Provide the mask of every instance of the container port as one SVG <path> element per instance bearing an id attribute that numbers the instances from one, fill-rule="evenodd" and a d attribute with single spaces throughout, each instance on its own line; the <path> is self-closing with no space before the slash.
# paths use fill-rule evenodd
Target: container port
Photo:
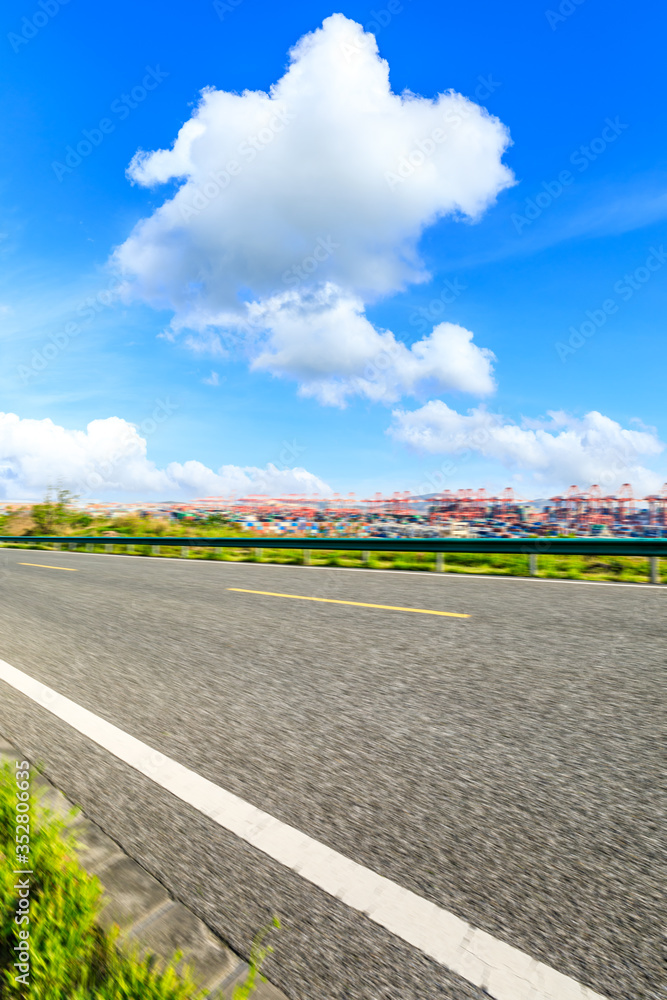
<path id="1" fill-rule="evenodd" d="M 574 484 L 564 494 L 545 499 L 525 500 L 510 487 L 495 496 L 483 490 L 463 489 L 419 496 L 405 492 L 384 496 L 378 493 L 368 499 L 359 499 L 354 494 L 322 496 L 287 495 L 283 496 L 207 497 L 190 501 L 132 502 L 77 501 L 77 505 L 91 515 L 100 515 L 113 518 L 129 514 L 166 518 L 185 525 L 203 523 L 237 526 L 240 531 L 261 535 L 310 535 L 324 537 L 358 536 L 363 537 L 509 537 L 554 536 L 667 537 L 667 483 L 659 493 L 636 499 L 630 484 L 625 484 L 615 494 L 605 495 L 597 484 L 583 490 Z M 30 502 L 4 504 L 4 512 L 30 507 Z"/>

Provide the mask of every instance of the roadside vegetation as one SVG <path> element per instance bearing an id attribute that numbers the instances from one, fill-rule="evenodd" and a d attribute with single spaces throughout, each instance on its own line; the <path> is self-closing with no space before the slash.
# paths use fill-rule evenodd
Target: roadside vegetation
<path id="1" fill-rule="evenodd" d="M 161 546 L 159 552 L 153 552 L 149 545 L 132 545 L 132 537 L 186 537 L 193 540 L 187 552 L 187 558 L 239 562 L 244 561 L 299 565 L 305 560 L 301 549 L 262 549 L 259 555 L 254 548 L 196 548 L 196 539 L 210 537 L 252 538 L 253 533 L 217 514 L 201 520 L 181 520 L 129 514 L 113 518 L 93 515 L 70 506 L 73 496 L 62 490 L 53 495 L 48 495 L 42 503 L 0 516 L 0 534 L 25 537 L 20 547 L 49 548 L 49 543 L 30 543 L 30 536 L 52 534 L 71 538 L 74 545 L 78 536 L 108 537 L 108 544 L 95 546 L 96 552 L 112 551 L 117 554 L 130 554 L 165 558 L 185 557 L 180 546 Z M 545 551 L 538 556 L 538 573 L 539 577 L 644 583 L 650 580 L 649 560 L 639 557 L 552 555 Z M 363 538 L 359 550 L 336 550 L 334 537 L 331 550 L 311 550 L 310 565 L 435 572 L 436 560 L 434 553 L 408 553 L 372 552 L 368 563 L 362 560 Z M 525 576 L 529 575 L 529 558 L 527 554 L 484 554 L 444 553 L 444 570 L 449 573 Z M 661 560 L 661 582 L 667 582 L 667 560 Z"/>
<path id="2" fill-rule="evenodd" d="M 17 936 L 14 919 L 17 908 L 15 834 L 16 787 L 13 770 L 5 763 L 0 768 L 0 1000 L 92 1000 L 202 1000 L 208 994 L 198 989 L 188 969 L 181 966 L 181 955 L 176 953 L 166 967 L 159 965 L 151 957 L 126 952 L 118 947 L 118 933 L 106 933 L 99 925 L 102 886 L 97 878 L 89 876 L 76 859 L 76 840 L 65 830 L 63 822 L 39 807 L 32 810 L 30 841 L 30 866 L 29 951 L 31 957 L 28 987 L 16 983 Z M 230 1000 L 243 1000 L 251 996 L 260 977 L 259 968 L 270 948 L 262 947 L 260 935 L 253 949 L 248 977 L 245 983 L 236 987 Z M 35 813 L 40 816 L 35 826 Z"/>

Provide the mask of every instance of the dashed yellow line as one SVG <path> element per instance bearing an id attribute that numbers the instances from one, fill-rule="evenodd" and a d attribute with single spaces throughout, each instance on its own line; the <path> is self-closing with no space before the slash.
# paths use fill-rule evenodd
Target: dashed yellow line
<path id="1" fill-rule="evenodd" d="M 384 605 L 368 603 L 289 594 L 269 592 L 239 588 L 227 588 L 229 591 L 293 599 L 354 606 L 387 610 L 391 610 L 440 616 L 463 618 L 467 618 L 471 615 L 443 611 Z"/>
<path id="2" fill-rule="evenodd" d="M 55 566 L 43 564 L 36 564 L 24 562 L 20 562 L 18 565 L 31 566 L 39 568 L 43 568 L 74 572 L 78 571 L 77 569 L 73 568 Z"/>

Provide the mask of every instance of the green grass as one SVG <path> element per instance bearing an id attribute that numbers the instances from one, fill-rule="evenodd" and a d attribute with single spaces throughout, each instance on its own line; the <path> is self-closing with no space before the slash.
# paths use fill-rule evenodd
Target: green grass
<path id="1" fill-rule="evenodd" d="M 0 769 L 0 1000 L 29 997 L 33 1000 L 191 1000 L 207 995 L 197 988 L 189 970 L 180 965 L 181 955 L 176 953 L 166 967 L 160 966 L 149 956 L 142 957 L 118 949 L 117 933 L 105 933 L 98 924 L 102 886 L 97 879 L 88 875 L 76 860 L 76 841 L 65 830 L 62 822 L 41 809 L 32 811 L 29 866 L 34 873 L 30 878 L 30 982 L 28 988 L 15 982 L 15 946 L 18 942 L 14 920 L 18 897 L 13 869 L 17 867 L 14 846 L 16 790 L 13 770 L 5 763 Z M 246 982 L 235 989 L 232 1000 L 244 1000 L 253 993 L 259 974 L 259 968 L 270 948 L 261 947 L 265 931 L 256 940 L 251 956 L 250 971 Z M 39 824 L 35 827 L 34 816 L 39 811 Z"/>
<path id="2" fill-rule="evenodd" d="M 551 578 L 646 583 L 650 581 L 649 561 L 643 557 L 615 556 L 551 555 L 541 552 L 538 557 L 538 576 Z M 311 550 L 311 565 L 352 568 L 395 569 L 409 571 L 436 571 L 435 553 L 371 552 L 369 563 L 364 563 L 361 556 L 362 540 L 359 551 L 335 549 L 335 539 L 332 539 L 332 550 Z M 444 553 L 445 571 L 449 573 L 524 576 L 529 575 L 529 560 L 526 554 L 489 554 Z M 303 552 L 299 549 L 263 549 L 258 561 L 254 548 L 196 548 L 197 537 L 193 536 L 187 540 L 191 547 L 187 558 L 236 562 L 262 562 L 289 565 L 303 565 Z M 151 545 L 135 545 L 134 556 L 164 558 L 180 558 L 181 546 L 161 546 L 159 556 L 153 556 Z M 109 544 L 115 554 L 127 554 L 133 543 L 131 537 L 126 540 L 110 539 Z M 8 547 L 45 550 L 53 547 L 48 543 L 31 543 L 27 537 L 25 543 L 9 543 Z M 667 560 L 660 561 L 660 578 L 662 583 L 667 583 Z M 106 545 L 95 545 L 94 552 L 106 552 Z M 85 551 L 85 546 L 80 544 L 76 551 Z"/>
<path id="3" fill-rule="evenodd" d="M 641 557 L 612 557 L 538 554 L 538 575 L 543 577 L 647 583 L 650 577 L 648 560 Z M 436 558 L 434 553 L 371 552 L 369 562 L 364 564 L 360 551 L 334 549 L 336 540 L 332 540 L 332 550 L 311 550 L 311 565 L 356 568 L 367 566 L 374 569 L 394 569 L 416 572 L 436 572 Z M 445 571 L 449 573 L 525 576 L 529 575 L 529 557 L 524 554 L 488 554 L 444 553 Z M 297 565 L 304 561 L 301 550 L 262 549 L 261 562 Z M 218 549 L 212 557 L 224 561 L 257 561 L 251 549 Z M 667 583 L 667 560 L 661 560 L 661 580 Z"/>
<path id="4" fill-rule="evenodd" d="M 4 534 L 25 535 L 25 541 L 17 546 L 44 549 L 52 547 L 47 543 L 30 543 L 30 534 L 39 533 L 37 529 L 44 520 L 52 530 L 67 536 L 76 545 L 79 536 L 100 536 L 109 531 L 121 532 L 124 537 L 109 537 L 108 545 L 95 545 L 94 552 L 104 553 L 108 547 L 117 554 L 127 554 L 131 545 L 137 557 L 179 558 L 181 554 L 180 546 L 161 546 L 158 555 L 154 555 L 150 545 L 134 545 L 133 536 L 168 538 L 171 534 L 186 537 L 191 547 L 187 558 L 236 562 L 262 562 L 301 566 L 304 552 L 298 549 L 263 549 L 258 560 L 254 548 L 224 548 L 196 547 L 197 538 L 226 537 L 250 538 L 255 534 L 216 515 L 201 521 L 175 521 L 165 518 L 143 517 L 133 514 L 114 519 L 103 516 L 93 516 L 74 511 L 67 503 L 57 504 L 47 498 L 38 510 L 39 517 L 31 516 L 27 510 L 4 518 Z M 539 576 L 555 578 L 645 583 L 649 581 L 649 560 L 640 557 L 556 556 L 545 553 L 538 556 Z M 311 550 L 311 565 L 353 568 L 367 565 L 371 568 L 435 572 L 436 566 L 434 553 L 371 552 L 369 563 L 364 564 L 361 556 L 364 540 L 359 540 L 360 551 L 336 550 L 336 538 L 331 538 L 331 550 Z M 445 553 L 445 571 L 451 573 L 476 573 L 490 575 L 528 576 L 529 572 L 528 556 L 524 554 L 483 554 Z M 667 582 L 667 560 L 663 559 L 660 564 L 662 582 Z M 83 551 L 85 546 L 81 543 L 76 549 Z"/>

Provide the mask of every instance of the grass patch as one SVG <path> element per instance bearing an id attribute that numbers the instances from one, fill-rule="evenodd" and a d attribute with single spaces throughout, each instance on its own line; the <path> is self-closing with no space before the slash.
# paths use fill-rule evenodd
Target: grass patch
<path id="1" fill-rule="evenodd" d="M 646 583 L 650 577 L 648 560 L 641 557 L 608 557 L 567 555 L 559 556 L 540 553 L 538 557 L 538 575 L 546 578 L 577 579 Z M 389 569 L 417 572 L 433 572 L 437 569 L 435 553 L 371 552 L 369 563 L 363 563 L 361 545 L 359 550 L 311 549 L 311 565 L 323 567 Z M 529 558 L 527 554 L 459 553 L 444 553 L 444 568 L 447 573 L 524 576 L 529 576 Z M 262 548 L 260 558 L 256 556 L 254 548 L 227 548 L 207 549 L 201 548 L 191 553 L 191 557 L 237 562 L 257 562 L 285 565 L 303 565 L 303 550 L 277 549 Z M 667 582 L 667 560 L 661 560 L 661 582 Z M 163 554 L 178 557 L 181 549 L 164 549 Z"/>
<path id="2" fill-rule="evenodd" d="M 181 546 L 160 546 L 157 554 L 152 553 L 152 546 L 135 544 L 132 537 L 185 537 L 184 548 L 189 549 L 188 558 L 232 562 L 259 562 L 283 565 L 303 565 L 302 549 L 278 549 L 262 548 L 258 559 L 254 547 L 217 547 L 197 546 L 197 540 L 216 537 L 253 538 L 254 532 L 214 516 L 199 522 L 176 522 L 170 519 L 130 515 L 114 519 L 102 516 L 91 516 L 73 512 L 65 504 L 51 508 L 46 504 L 46 516 L 59 518 L 52 528 L 70 539 L 71 551 L 85 551 L 85 544 L 78 541 L 81 536 L 100 536 L 110 532 L 107 543 L 95 545 L 95 553 L 108 551 L 145 557 L 181 558 Z M 548 553 L 548 540 L 544 538 L 545 550 L 538 555 L 539 576 L 548 578 L 647 583 L 651 580 L 648 559 L 629 556 L 608 557 L 567 555 L 557 556 Z M 331 538 L 331 549 L 311 549 L 310 565 L 349 568 L 391 569 L 412 572 L 420 571 L 435 572 L 435 553 L 371 552 L 369 562 L 364 564 L 362 557 L 365 539 L 359 538 L 359 550 L 336 550 L 336 538 Z M 523 553 L 457 553 L 444 553 L 444 572 L 490 575 L 529 576 L 529 557 Z M 37 523 L 30 518 L 27 510 L 4 517 L 6 534 L 24 534 L 25 542 L 7 543 L 7 547 L 26 549 L 50 549 L 53 545 L 31 541 L 29 533 L 36 533 Z M 667 584 L 667 558 L 660 561 L 660 581 Z"/>
<path id="3" fill-rule="evenodd" d="M 622 556 L 620 557 L 610 556 L 602 558 L 598 556 L 571 555 L 565 556 L 540 554 L 538 563 L 540 576 L 552 578 L 586 579 L 604 581 L 647 583 L 650 578 L 649 561 L 641 557 Z M 667 579 L 665 560 L 661 560 L 662 580 Z"/>
<path id="4" fill-rule="evenodd" d="M 14 770 L 6 763 L 0 767 L 0 1000 L 94 1000 L 200 1000 L 208 994 L 197 988 L 190 970 L 180 964 L 182 956 L 177 952 L 166 966 L 161 966 L 151 957 L 121 951 L 118 946 L 118 933 L 106 933 L 99 926 L 102 887 L 97 878 L 88 875 L 76 859 L 76 840 L 64 830 L 63 822 L 42 809 L 31 809 L 29 865 L 17 865 L 15 849 L 16 787 Z M 30 876 L 29 942 L 30 970 L 28 987 L 15 982 L 18 938 L 14 919 L 18 900 L 16 867 L 30 867 L 34 873 Z M 270 949 L 262 944 L 266 931 L 257 938 L 252 950 L 249 975 L 245 983 L 236 987 L 231 1000 L 244 1000 L 251 995 L 260 976 L 260 967 Z M 34 824 L 35 812 L 39 814 L 39 826 Z"/>

